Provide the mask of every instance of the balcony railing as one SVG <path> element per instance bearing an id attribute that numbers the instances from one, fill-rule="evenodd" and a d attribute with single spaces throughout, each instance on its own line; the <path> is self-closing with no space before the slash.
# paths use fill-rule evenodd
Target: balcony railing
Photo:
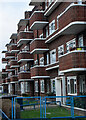
<path id="1" fill-rule="evenodd" d="M 33 59 L 33 55 L 30 54 L 30 52 L 20 52 L 18 55 L 18 62 L 31 61 L 35 60 Z"/>
<path id="2" fill-rule="evenodd" d="M 31 30 L 36 29 L 43 29 L 43 27 L 47 26 L 45 25 L 49 23 L 46 21 L 46 17 L 44 17 L 44 11 L 34 11 L 31 16 L 30 19 L 30 29 L 33 29 Z"/>
<path id="3" fill-rule="evenodd" d="M 33 40 L 33 32 L 31 31 L 26 31 L 28 32 L 21 31 L 18 35 L 18 41 L 17 42 L 18 46 L 22 45 L 23 43 L 27 43 Z"/>
<path id="4" fill-rule="evenodd" d="M 19 81 L 25 80 L 28 81 L 26 80 L 31 80 L 31 76 L 30 72 L 22 71 L 21 73 L 20 71 L 18 77 Z"/>
<path id="5" fill-rule="evenodd" d="M 33 40 L 30 45 L 30 52 L 33 53 L 40 53 L 40 54 L 45 52 L 49 50 L 46 44 L 45 43 L 45 39 L 41 38 L 37 38 Z"/>
<path id="6" fill-rule="evenodd" d="M 18 81 L 18 76 L 16 75 L 12 75 L 10 78 L 10 82 L 13 82 Z"/>
<path id="7" fill-rule="evenodd" d="M 14 53 L 10 53 L 8 51 L 5 55 L 6 60 L 7 59 L 14 58 L 15 56 L 15 54 Z"/>
<path id="8" fill-rule="evenodd" d="M 49 78 L 48 73 L 47 75 L 46 68 L 43 66 L 35 66 L 31 68 L 31 78 Z"/>
<path id="9" fill-rule="evenodd" d="M 19 51 L 17 47 L 17 45 L 11 45 L 10 47 L 10 51 L 11 53 L 15 53 Z"/>
<path id="10" fill-rule="evenodd" d="M 86 47 L 81 47 L 83 48 L 79 47 L 81 48 L 77 47 L 76 50 L 73 50 L 65 54 L 60 57 L 59 58 L 59 70 L 61 71 L 68 72 L 73 71 L 71 72 L 76 71 L 76 72 L 79 71 L 83 71 L 84 70 L 85 72 L 86 66 Z"/>
<path id="11" fill-rule="evenodd" d="M 17 60 L 11 60 L 10 63 L 10 68 L 14 68 L 19 67 L 19 63 L 18 65 Z"/>
<path id="12" fill-rule="evenodd" d="M 6 58 L 2 58 L 2 63 L 7 63 L 8 62 Z"/>

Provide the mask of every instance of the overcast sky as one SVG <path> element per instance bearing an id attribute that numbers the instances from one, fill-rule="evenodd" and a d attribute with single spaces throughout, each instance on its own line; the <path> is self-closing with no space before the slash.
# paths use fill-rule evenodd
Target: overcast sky
<path id="1" fill-rule="evenodd" d="M 1 53 L 3 50 L 6 50 L 5 46 L 7 42 L 8 44 L 10 40 L 11 39 L 9 39 L 12 33 L 16 33 L 17 31 L 17 25 L 20 19 L 24 18 L 24 11 L 28 11 L 32 9 L 33 8 L 29 6 L 29 1 L 31 0 L 0 0 L 0 70 L 6 66 L 2 65 L 1 59 L 3 59 L 1 58 L 5 56 Z"/>

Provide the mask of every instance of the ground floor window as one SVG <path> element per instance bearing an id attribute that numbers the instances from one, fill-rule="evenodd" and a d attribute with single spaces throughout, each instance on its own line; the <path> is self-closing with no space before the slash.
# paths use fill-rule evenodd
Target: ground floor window
<path id="1" fill-rule="evenodd" d="M 35 92 L 38 92 L 38 81 L 35 81 Z"/>
<path id="2" fill-rule="evenodd" d="M 71 76 L 67 77 L 67 92 L 69 96 L 70 94 L 73 95 L 71 94 L 76 95 L 77 93 L 77 83 L 76 76 Z"/>
<path id="3" fill-rule="evenodd" d="M 84 94 L 86 91 L 85 79 L 85 75 L 80 75 L 79 78 L 79 92 L 82 94 Z"/>
<path id="4" fill-rule="evenodd" d="M 25 82 L 25 90 L 26 92 L 30 92 L 30 82 Z"/>
<path id="5" fill-rule="evenodd" d="M 47 93 L 49 93 L 49 80 L 47 80 Z"/>
<path id="6" fill-rule="evenodd" d="M 55 79 L 52 79 L 51 82 L 51 91 L 52 93 L 56 93 L 55 83 Z"/>
<path id="7" fill-rule="evenodd" d="M 44 80 L 42 80 L 40 81 L 41 85 L 41 92 L 44 93 Z"/>

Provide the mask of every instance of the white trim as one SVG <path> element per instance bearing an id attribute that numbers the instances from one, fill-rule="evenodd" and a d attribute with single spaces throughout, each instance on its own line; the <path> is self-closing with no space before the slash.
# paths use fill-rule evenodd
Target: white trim
<path id="1" fill-rule="evenodd" d="M 6 69 L 6 71 L 14 71 L 16 69 Z"/>
<path id="2" fill-rule="evenodd" d="M 31 69 L 39 67 L 47 67 L 44 65 L 36 65 L 32 67 L 31 68 Z"/>
<path id="3" fill-rule="evenodd" d="M 11 50 L 10 52 L 12 53 L 19 52 L 19 50 Z"/>
<path id="4" fill-rule="evenodd" d="M 13 83 L 18 83 L 18 81 L 9 82 L 12 84 Z"/>
<path id="5" fill-rule="evenodd" d="M 22 53 L 29 53 L 31 52 L 24 51 L 20 51 L 17 55 L 18 55 Z"/>
<path id="6" fill-rule="evenodd" d="M 21 59 L 17 62 L 20 63 L 18 62 L 29 61 L 33 61 L 35 59 Z"/>
<path id="7" fill-rule="evenodd" d="M 50 22 L 42 21 L 37 21 L 33 22 L 33 23 L 30 27 L 31 30 L 32 28 L 35 24 L 41 24 L 39 23 L 44 24 L 44 23 L 47 24 Z"/>
<path id="8" fill-rule="evenodd" d="M 74 72 L 81 71 L 86 71 L 86 68 L 72 68 L 70 69 L 69 69 L 61 71 L 60 72 L 64 73 L 69 72 L 76 71 Z"/>
<path id="9" fill-rule="evenodd" d="M 19 34 L 24 32 L 25 33 L 33 33 L 33 31 L 20 31 L 17 35 L 18 37 Z"/>
<path id="10" fill-rule="evenodd" d="M 21 82 L 32 81 L 34 80 L 32 79 L 20 79 L 17 81 Z"/>
<path id="11" fill-rule="evenodd" d="M 32 16 L 36 13 L 44 13 L 44 11 L 34 11 L 31 15 L 29 19 L 31 19 Z"/>
<path id="12" fill-rule="evenodd" d="M 18 44 L 14 43 L 12 43 L 8 46 L 16 46 Z"/>
<path id="13" fill-rule="evenodd" d="M 15 58 L 15 56 L 11 56 L 9 57 L 5 57 L 5 59 L 8 59 Z"/>
<path id="14" fill-rule="evenodd" d="M 10 59 L 10 63 L 12 61 L 13 62 L 17 62 L 17 60 L 13 59 L 11 61 Z"/>
<path id="15" fill-rule="evenodd" d="M 86 23 L 86 22 L 82 21 L 75 21 L 77 22 L 72 22 L 70 23 L 65 27 L 55 34 L 51 37 L 49 39 L 48 38 L 50 36 L 52 35 L 50 35 L 46 38 L 47 40 L 44 42 L 47 43 L 51 42 L 53 38 L 57 36 L 57 37 L 64 31 L 71 26 L 76 24 L 80 24 L 85 25 Z M 57 30 L 57 29 L 53 32 L 55 33 Z"/>
<path id="16" fill-rule="evenodd" d="M 18 44 L 22 41 L 32 41 L 34 39 L 21 39 L 16 43 Z"/>
<path id="17" fill-rule="evenodd" d="M 52 67 L 46 68 L 47 71 L 50 70 L 57 68 L 59 68 L 59 65 L 57 65 Z"/>
<path id="18" fill-rule="evenodd" d="M 69 51 L 69 52 L 64 54 L 64 55 L 59 56 L 59 58 L 63 57 L 69 54 L 77 52 L 78 53 L 79 52 L 83 52 L 81 53 L 86 52 L 86 50 L 72 50 L 74 51 Z"/>
<path id="19" fill-rule="evenodd" d="M 14 65 L 10 66 L 10 68 L 16 68 L 20 66 L 18 65 Z"/>
<path id="20" fill-rule="evenodd" d="M 8 74 L 8 72 L 2 72 L 2 74 Z"/>
<path id="21" fill-rule="evenodd" d="M 31 77 L 31 79 L 42 78 L 50 78 L 50 76 L 35 76 Z"/>
<path id="22" fill-rule="evenodd" d="M 56 63 L 52 63 L 44 66 L 47 66 L 45 67 L 53 65 L 57 63 L 59 63 L 59 61 L 54 62 Z"/>
<path id="23" fill-rule="evenodd" d="M 33 39 L 30 43 L 31 44 L 36 40 L 40 40 L 41 41 L 46 40 L 46 38 L 37 38 Z"/>
<path id="24" fill-rule="evenodd" d="M 50 49 L 46 49 L 36 48 L 38 49 L 35 49 L 29 53 L 33 54 L 35 51 L 48 51 Z"/>
<path id="25" fill-rule="evenodd" d="M 21 71 L 17 74 L 26 73 L 32 73 L 29 71 Z"/>

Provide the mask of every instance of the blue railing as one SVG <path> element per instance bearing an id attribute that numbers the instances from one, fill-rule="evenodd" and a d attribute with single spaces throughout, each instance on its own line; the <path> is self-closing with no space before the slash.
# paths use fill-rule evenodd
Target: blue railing
<path id="1" fill-rule="evenodd" d="M 10 120 L 4 112 L 0 109 L 0 115 L 3 120 Z"/>

